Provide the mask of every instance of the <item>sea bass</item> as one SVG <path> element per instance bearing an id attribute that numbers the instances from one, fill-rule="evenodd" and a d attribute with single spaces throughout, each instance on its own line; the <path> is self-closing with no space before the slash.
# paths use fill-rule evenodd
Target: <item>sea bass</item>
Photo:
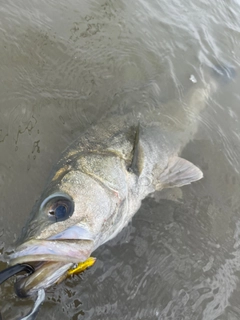
<path id="1" fill-rule="evenodd" d="M 203 175 L 201 170 L 193 164 L 179 156 L 182 149 L 191 138 L 196 130 L 200 112 L 204 109 L 211 94 L 216 90 L 218 82 L 216 76 L 206 76 L 206 81 L 193 84 L 182 105 L 178 109 L 175 105 L 181 103 L 176 100 L 164 106 L 168 112 L 168 117 L 156 110 L 151 114 L 145 110 L 139 110 L 140 117 L 135 117 L 130 113 L 120 116 L 114 115 L 102 120 L 81 135 L 64 153 L 56 165 L 44 191 L 36 205 L 24 231 L 21 240 L 14 253 L 10 255 L 10 265 L 27 263 L 35 267 L 35 272 L 29 276 L 19 280 L 16 286 L 19 296 L 31 295 L 40 289 L 44 289 L 62 280 L 70 269 L 77 263 L 86 261 L 98 247 L 114 237 L 128 224 L 141 205 L 141 201 L 148 195 L 163 188 L 180 187 L 201 179 Z M 229 69 L 216 69 L 218 75 L 230 77 Z M 171 109 L 175 112 L 171 116 Z"/>

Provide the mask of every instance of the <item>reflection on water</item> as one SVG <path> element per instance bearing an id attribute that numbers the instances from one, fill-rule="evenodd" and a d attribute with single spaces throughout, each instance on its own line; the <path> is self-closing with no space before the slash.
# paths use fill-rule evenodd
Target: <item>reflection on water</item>
<path id="1" fill-rule="evenodd" d="M 181 102 L 191 82 L 191 75 L 197 79 L 202 78 L 202 65 L 227 64 L 235 66 L 238 72 L 240 47 L 239 2 L 218 2 L 213 6 L 207 1 L 150 1 L 86 1 L 78 2 L 69 0 L 64 2 L 27 1 L 5 2 L 0 7 L 0 84 L 0 187 L 1 199 L 0 254 L 8 249 L 19 233 L 33 205 L 41 193 L 52 166 L 69 143 L 99 118 L 117 110 L 121 112 L 130 107 L 136 115 L 139 105 L 144 104 L 149 110 L 174 98 L 180 103 L 175 108 L 182 108 Z M 98 319 L 239 319 L 240 224 L 239 219 L 240 145 L 239 77 L 233 83 L 223 86 L 212 98 L 206 110 L 202 113 L 198 133 L 183 151 L 183 156 L 203 169 L 205 179 L 188 187 L 160 192 L 145 200 L 142 207 L 128 227 L 117 238 L 96 250 L 97 264 L 80 278 L 76 277 L 55 288 L 49 290 L 47 300 L 40 310 L 39 318 Z M 0 288 L 1 297 L 0 308 L 6 320 L 28 313 L 33 301 L 17 299 L 12 288 L 14 284 L 10 280 Z M 1 255 L 0 267 L 7 265 Z"/>

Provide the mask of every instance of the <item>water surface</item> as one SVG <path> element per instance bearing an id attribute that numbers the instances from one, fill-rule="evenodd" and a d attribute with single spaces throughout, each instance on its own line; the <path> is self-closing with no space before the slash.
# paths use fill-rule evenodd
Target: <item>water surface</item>
<path id="1" fill-rule="evenodd" d="M 3 1 L 0 10 L 0 137 L 0 253 L 7 251 L 20 232 L 33 205 L 40 195 L 52 166 L 65 148 L 85 130 L 103 116 L 107 116 L 113 110 L 121 111 L 131 108 L 136 116 L 139 107 L 144 105 L 151 110 L 159 105 L 161 112 L 167 112 L 163 103 L 176 98 L 176 109 L 183 108 L 182 101 L 194 78 L 201 82 L 203 65 L 213 66 L 217 64 L 232 65 L 239 74 L 240 38 L 240 5 L 238 1 L 218 1 L 213 4 L 206 0 L 198 1 L 162 0 L 116 1 L 45 1 L 21 0 L 17 1 Z M 76 277 L 48 291 L 46 301 L 40 311 L 39 318 L 54 319 L 175 319 L 234 320 L 240 318 L 239 297 L 240 247 L 240 204 L 239 200 L 240 166 L 240 143 L 239 76 L 232 83 L 226 84 L 213 96 L 201 116 L 197 133 L 185 148 L 182 156 L 191 161 L 204 171 L 204 179 L 190 186 L 157 193 L 144 201 L 141 208 L 127 228 L 115 239 L 101 247 L 95 253 L 97 264 L 80 278 Z M 13 281 L 9 281 L 0 287 L 0 306 L 4 319 L 14 319 L 27 313 L 32 306 L 32 300 L 18 300 L 13 291 Z M 1 256 L 0 268 L 6 267 L 5 259 Z"/>

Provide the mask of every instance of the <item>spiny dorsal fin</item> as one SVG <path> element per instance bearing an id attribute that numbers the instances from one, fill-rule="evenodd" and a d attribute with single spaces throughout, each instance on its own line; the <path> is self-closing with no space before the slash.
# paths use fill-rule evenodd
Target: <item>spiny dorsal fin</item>
<path id="1" fill-rule="evenodd" d="M 135 136 L 134 139 L 133 150 L 133 154 L 132 161 L 130 165 L 129 170 L 137 175 L 141 174 L 140 173 L 139 164 L 139 148 L 140 130 L 140 123 L 138 123 L 136 130 Z"/>

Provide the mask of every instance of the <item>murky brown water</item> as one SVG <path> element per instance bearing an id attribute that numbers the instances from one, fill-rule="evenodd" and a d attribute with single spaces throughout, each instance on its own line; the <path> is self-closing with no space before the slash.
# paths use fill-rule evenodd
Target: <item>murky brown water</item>
<path id="1" fill-rule="evenodd" d="M 106 115 L 113 107 L 147 103 L 151 111 L 151 104 L 162 103 L 172 98 L 181 99 L 190 84 L 190 74 L 201 78 L 201 65 L 228 64 L 233 65 L 239 74 L 240 48 L 240 3 L 236 1 L 166 1 L 155 0 L 123 1 L 57 1 L 9 0 L 1 2 L 0 11 L 0 220 L 0 252 L 4 253 L 15 240 L 43 188 L 52 166 L 69 143 L 99 118 Z M 199 182 L 185 188 L 163 191 L 146 200 L 130 225 L 115 239 L 98 249 L 95 254 L 98 260 L 94 267 L 84 274 L 82 280 L 77 277 L 49 290 L 46 301 L 40 310 L 39 319 L 175 319 L 234 320 L 240 318 L 239 296 L 240 252 L 240 141 L 239 76 L 232 83 L 224 86 L 212 98 L 207 108 L 202 115 L 198 132 L 183 152 L 183 156 L 203 169 L 205 178 Z M 13 291 L 13 282 L 9 281 L 0 287 L 0 306 L 4 319 L 14 319 L 28 312 L 32 305 L 32 301 L 17 299 Z M 2 255 L 0 268 L 4 268 L 6 264 Z"/>

